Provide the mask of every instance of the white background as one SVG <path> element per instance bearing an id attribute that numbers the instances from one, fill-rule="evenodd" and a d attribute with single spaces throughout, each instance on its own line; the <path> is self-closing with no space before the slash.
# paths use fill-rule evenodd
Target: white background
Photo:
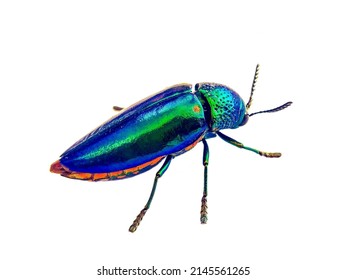
<path id="1" fill-rule="evenodd" d="M 347 279 L 346 262 L 346 220 L 345 145 L 346 47 L 346 13 L 342 1 L 175 1 L 2 1 L 0 5 L 1 181 L 0 279 L 212 279 L 205 276 L 189 276 L 191 266 L 251 266 L 251 275 L 241 277 L 221 276 L 217 279 Z M 254 116 L 245 127 L 225 133 L 249 146 L 267 151 L 282 152 L 281 159 L 267 159 L 229 145 L 220 139 L 210 139 L 209 198 L 209 220 L 207 225 L 199 225 L 200 200 L 203 186 L 202 144 L 174 160 L 159 184 L 152 206 L 135 234 L 128 233 L 128 228 L 147 200 L 157 168 L 135 178 L 119 181 L 97 183 L 69 180 L 49 172 L 50 164 L 74 142 L 114 114 L 112 105 L 127 106 L 168 86 L 183 82 L 194 83 L 204 81 L 224 83 L 234 89 L 247 101 L 256 63 L 262 64 L 251 111 L 270 109 L 290 100 L 294 102 L 291 107 L 278 113 Z M 115 277 L 97 276 L 97 269 L 104 266 L 111 268 L 116 266 L 125 268 L 150 267 L 187 269 L 186 277 Z"/>

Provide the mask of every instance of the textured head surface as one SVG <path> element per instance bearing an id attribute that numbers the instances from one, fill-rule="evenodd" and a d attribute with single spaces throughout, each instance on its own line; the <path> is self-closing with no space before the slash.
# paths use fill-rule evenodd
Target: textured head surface
<path id="1" fill-rule="evenodd" d="M 210 126 L 211 130 L 214 131 L 229 128 L 233 129 L 239 127 L 243 120 L 245 115 L 246 110 L 244 102 L 240 96 L 233 90 L 226 86 L 220 84 L 212 83 L 199 83 L 195 85 L 195 90 L 199 93 L 206 99 L 209 112 Z"/>

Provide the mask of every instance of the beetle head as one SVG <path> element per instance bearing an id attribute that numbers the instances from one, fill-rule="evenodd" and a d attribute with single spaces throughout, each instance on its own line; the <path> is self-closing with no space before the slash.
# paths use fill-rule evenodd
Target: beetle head
<path id="1" fill-rule="evenodd" d="M 240 95 L 232 89 L 224 85 L 213 83 L 199 83 L 195 85 L 195 92 L 200 100 L 204 109 L 206 121 L 207 121 L 209 126 L 212 131 L 216 131 L 227 128 L 234 129 L 246 124 L 251 116 L 262 113 L 276 112 L 284 109 L 291 105 L 293 102 L 288 102 L 278 107 L 268 110 L 260 111 L 249 114 L 248 111 L 251 105 L 254 86 L 252 88 L 252 92 L 249 100 L 246 106 Z"/>
<path id="2" fill-rule="evenodd" d="M 216 131 L 227 128 L 235 129 L 241 125 L 243 125 L 247 122 L 248 116 L 245 119 L 246 113 L 246 108 L 245 104 L 242 99 L 235 91 L 224 85 L 213 83 L 199 83 L 195 85 L 196 93 L 200 99 L 205 111 L 205 116 L 211 130 Z"/>

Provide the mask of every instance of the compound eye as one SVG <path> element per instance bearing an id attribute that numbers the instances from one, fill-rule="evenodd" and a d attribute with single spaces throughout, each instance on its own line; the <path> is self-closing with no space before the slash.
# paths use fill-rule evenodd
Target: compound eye
<path id="1" fill-rule="evenodd" d="M 249 116 L 248 114 L 245 114 L 243 119 L 239 126 L 243 126 L 244 125 L 248 122 Z"/>

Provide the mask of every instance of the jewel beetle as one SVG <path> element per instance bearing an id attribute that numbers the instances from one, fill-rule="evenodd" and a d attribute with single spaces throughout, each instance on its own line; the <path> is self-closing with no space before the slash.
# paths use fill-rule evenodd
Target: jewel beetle
<path id="1" fill-rule="evenodd" d="M 199 83 L 195 85 L 195 92 L 190 84 L 178 84 L 163 90 L 140 101 L 124 109 L 114 105 L 114 110 L 121 111 L 116 115 L 79 140 L 61 155 L 60 159 L 54 162 L 51 166 L 50 171 L 68 178 L 92 181 L 105 181 L 123 179 L 138 175 L 151 169 L 162 161 L 164 162 L 155 176 L 150 196 L 146 204 L 129 228 L 129 232 L 135 232 L 148 209 L 149 209 L 154 196 L 158 180 L 167 170 L 173 158 L 187 152 L 199 143 L 203 143 L 204 184 L 201 202 L 200 220 L 203 224 L 207 222 L 207 179 L 209 159 L 209 149 L 206 139 L 218 136 L 231 145 L 254 152 L 262 156 L 273 158 L 281 157 L 280 153 L 265 152 L 246 146 L 219 131 L 223 129 L 235 129 L 246 124 L 250 117 L 256 114 L 263 113 L 277 112 L 290 106 L 293 102 L 288 102 L 276 108 L 248 114 L 251 105 L 260 67 L 257 64 L 254 76 L 249 99 L 246 105 L 237 92 L 224 85 L 215 83 Z"/>

